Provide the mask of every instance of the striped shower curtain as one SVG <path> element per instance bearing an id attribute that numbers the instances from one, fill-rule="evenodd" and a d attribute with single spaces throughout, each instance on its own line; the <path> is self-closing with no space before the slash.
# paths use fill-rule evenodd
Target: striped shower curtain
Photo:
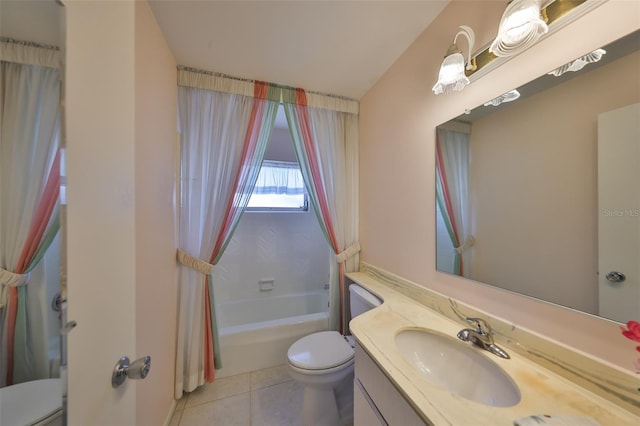
<path id="1" fill-rule="evenodd" d="M 291 89 L 285 88 L 282 95 L 284 107 L 294 146 L 313 208 L 326 239 L 336 256 L 336 261 L 332 266 L 330 293 L 330 328 L 346 334 L 348 330 L 347 318 L 346 290 L 344 286 L 344 273 L 356 271 L 358 267 L 360 246 L 358 236 L 358 102 L 339 98 L 325 98 L 306 93 L 303 89 Z"/>
<path id="2" fill-rule="evenodd" d="M 256 182 L 274 122 L 280 97 L 280 89 L 265 83 L 244 81 L 213 74 L 180 69 L 178 106 L 181 144 L 180 211 L 178 260 L 181 265 L 179 269 L 178 344 L 177 350 L 175 395 L 178 399 L 184 391 L 192 391 L 198 386 L 214 380 L 215 370 L 221 367 L 212 277 L 213 266 L 219 261 L 248 202 Z"/>
<path id="3" fill-rule="evenodd" d="M 470 229 L 470 212 L 469 189 L 469 130 L 462 131 L 465 127 L 460 124 L 461 129 L 449 129 L 441 126 L 437 129 L 436 140 L 436 201 L 451 241 L 451 246 L 454 256 L 454 261 L 452 273 L 470 278 L 470 248 L 474 245 L 475 241 Z"/>
<path id="4" fill-rule="evenodd" d="M 211 272 L 223 253 L 254 189 L 280 101 L 284 102 L 287 118 L 305 183 L 315 212 L 327 239 L 337 256 L 332 270 L 330 328 L 346 331 L 344 272 L 358 270 L 358 189 L 357 102 L 324 95 L 308 94 L 303 90 L 239 79 L 208 72 L 179 68 L 179 121 L 181 142 L 180 213 L 178 262 L 182 265 L 179 269 L 178 339 L 175 396 L 179 399 L 183 393 L 215 379 L 215 369 L 221 368 L 213 286 Z"/>
<path id="5" fill-rule="evenodd" d="M 4 38 L 0 44 L 0 176 L 0 387 L 31 380 L 48 377 L 48 353 L 45 345 L 34 344 L 45 338 L 37 333 L 46 333 L 46 328 L 36 322 L 44 316 L 34 306 L 48 306 L 45 300 L 32 300 L 34 296 L 29 290 L 29 273 L 37 266 L 59 230 L 58 199 L 60 180 L 59 119 L 60 89 L 60 53 L 54 48 L 45 48 Z"/>

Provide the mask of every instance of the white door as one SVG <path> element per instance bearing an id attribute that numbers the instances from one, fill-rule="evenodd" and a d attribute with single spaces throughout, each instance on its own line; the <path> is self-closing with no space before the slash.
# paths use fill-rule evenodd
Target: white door
<path id="1" fill-rule="evenodd" d="M 598 118 L 598 181 L 599 265 L 599 315 L 625 324 L 628 320 L 640 320 L 640 115 L 640 104 L 634 104 L 626 107 L 600 114 Z"/>
<path id="2" fill-rule="evenodd" d="M 116 389 L 112 389 L 111 374 L 120 356 L 136 356 L 135 202 L 134 139 L 134 34 L 133 30 L 134 2 L 68 1 L 66 5 L 67 59 L 66 65 L 67 217 L 68 320 L 77 322 L 77 326 L 68 334 L 68 415 L 69 425 L 136 425 L 136 381 L 130 381 Z"/>

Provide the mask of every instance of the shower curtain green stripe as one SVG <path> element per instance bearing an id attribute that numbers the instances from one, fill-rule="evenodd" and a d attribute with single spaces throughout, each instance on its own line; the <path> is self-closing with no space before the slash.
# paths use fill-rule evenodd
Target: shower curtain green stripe
<path id="1" fill-rule="evenodd" d="M 213 288 L 213 279 L 211 274 L 209 274 L 206 279 L 207 279 L 207 284 L 209 288 L 209 301 L 211 312 L 210 316 L 211 328 L 213 342 L 214 360 L 214 368 L 218 369 L 222 368 L 222 362 L 220 350 L 219 337 L 219 331 L 215 307 L 215 298 Z"/>
<path id="2" fill-rule="evenodd" d="M 15 324 L 13 378 L 13 383 L 21 383 L 27 381 L 33 380 L 34 374 L 34 355 L 29 346 L 29 330 L 27 314 L 27 296 L 28 298 L 27 286 L 22 286 L 18 288 L 18 301 Z M 32 271 L 38 264 L 48 249 L 55 238 L 59 229 L 59 214 L 58 213 L 53 217 L 50 225 L 28 265 L 25 273 Z"/>
<path id="3" fill-rule="evenodd" d="M 436 198 L 437 204 L 446 227 L 447 231 L 452 242 L 456 240 L 455 234 L 452 227 L 449 217 L 447 213 L 443 198 L 442 192 L 443 190 L 439 175 L 436 179 Z M 460 275 L 460 264 L 461 256 L 456 250 L 454 257 L 453 273 Z"/>
<path id="4" fill-rule="evenodd" d="M 46 252 L 57 235 L 60 227 L 60 220 L 59 211 L 56 211 L 54 216 L 51 221 L 51 223 L 35 253 L 27 268 L 27 272 L 31 271 L 40 261 Z"/>
<path id="5" fill-rule="evenodd" d="M 336 256 L 348 247 L 358 242 L 357 227 L 351 227 L 353 220 L 352 216 L 356 210 L 351 208 L 352 196 L 357 193 L 357 181 L 349 179 L 349 173 L 353 168 L 357 173 L 357 164 L 353 164 L 353 155 L 357 148 L 357 133 L 347 130 L 356 115 L 324 108 L 310 107 L 306 93 L 303 89 L 282 88 L 282 97 L 288 124 L 295 151 L 314 212 L 327 242 Z M 337 277 L 333 280 L 333 272 L 330 287 L 330 329 L 335 329 L 343 333 L 348 332 L 345 298 L 345 261 L 336 257 L 337 268 Z M 358 268 L 351 261 L 347 268 Z"/>
<path id="6" fill-rule="evenodd" d="M 296 102 L 296 94 L 295 89 L 284 89 L 282 92 L 282 100 L 285 107 L 285 113 L 291 138 L 294 143 L 294 150 L 303 178 L 312 209 L 320 226 L 321 230 L 326 241 L 331 245 L 331 240 L 323 221 L 320 211 L 320 207 L 317 193 L 312 186 L 312 178 L 308 158 L 304 151 L 300 138 L 300 134 L 299 130 L 301 126 L 298 115 L 294 111 L 295 107 L 287 108 L 288 105 L 295 106 Z"/>

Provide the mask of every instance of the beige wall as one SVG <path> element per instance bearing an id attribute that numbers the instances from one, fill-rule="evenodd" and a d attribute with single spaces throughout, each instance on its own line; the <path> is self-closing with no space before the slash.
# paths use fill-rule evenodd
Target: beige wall
<path id="1" fill-rule="evenodd" d="M 161 425 L 165 419 L 173 400 L 177 311 L 177 270 L 175 258 L 176 248 L 175 230 L 176 226 L 175 186 L 178 149 L 177 120 L 177 78 L 176 61 L 161 32 L 147 2 L 137 1 L 135 9 L 135 220 L 136 256 L 136 356 L 151 355 L 153 368 L 146 380 L 137 384 L 137 396 L 136 425 Z"/>
<path id="2" fill-rule="evenodd" d="M 640 68 L 640 53 L 635 53 L 576 77 L 566 83 L 495 111 L 473 123 L 471 135 L 470 194 L 474 220 L 472 233 L 476 238 L 472 259 L 473 280 L 494 284 L 522 293 L 594 314 L 598 313 L 597 178 L 597 115 L 601 113 L 640 101 L 640 84 L 637 79 Z M 628 82 L 632 84 L 611 84 L 614 82 Z"/>
<path id="3" fill-rule="evenodd" d="M 64 8 L 54 1 L 39 0 L 23 1 L 12 1 L 4 0 L 0 2 L 0 35 L 4 37 L 12 38 L 61 47 L 63 47 L 65 42 L 64 29 Z"/>
<path id="4" fill-rule="evenodd" d="M 68 279 L 69 320 L 76 320 L 78 325 L 69 335 L 69 425 L 106 425 L 163 424 L 172 405 L 176 317 L 174 180 L 176 159 L 176 103 L 175 62 L 158 30 L 146 4 L 134 2 L 66 1 L 67 25 L 67 67 L 66 109 L 67 113 Z M 152 357 L 152 370 L 145 381 L 130 380 L 113 390 L 110 377 L 116 361 L 126 355 L 133 359 L 147 354 Z"/>
<path id="5" fill-rule="evenodd" d="M 478 284 L 435 271 L 435 230 L 434 153 L 435 126 L 461 114 L 467 108 L 471 108 L 623 35 L 640 26 L 637 2 L 610 1 L 478 80 L 460 93 L 436 96 L 431 92 L 441 60 L 460 25 L 470 25 L 476 32 L 477 46 L 483 46 L 493 39 L 505 2 L 453 1 L 361 100 L 360 127 L 360 234 L 363 260 L 413 281 L 493 313 L 524 327 L 549 336 L 630 371 L 637 355 L 632 342 L 622 338 L 616 324 Z"/>

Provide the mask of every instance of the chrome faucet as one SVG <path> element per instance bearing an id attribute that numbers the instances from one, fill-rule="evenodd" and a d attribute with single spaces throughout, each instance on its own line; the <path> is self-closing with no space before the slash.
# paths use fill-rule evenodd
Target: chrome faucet
<path id="1" fill-rule="evenodd" d="M 475 329 L 466 328 L 457 333 L 457 337 L 461 340 L 470 342 L 483 349 L 503 358 L 508 359 L 511 357 L 505 351 L 494 343 L 491 326 L 486 321 L 480 318 L 474 318 L 466 317 L 465 320 L 475 326 Z"/>

